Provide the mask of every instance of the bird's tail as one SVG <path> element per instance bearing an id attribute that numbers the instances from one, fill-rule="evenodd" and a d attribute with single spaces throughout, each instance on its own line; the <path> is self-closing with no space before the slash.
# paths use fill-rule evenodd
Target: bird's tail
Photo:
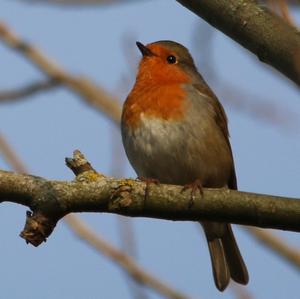
<path id="1" fill-rule="evenodd" d="M 214 279 L 217 288 L 222 291 L 227 287 L 231 278 L 238 283 L 243 284 L 247 284 L 249 279 L 247 269 L 240 252 L 234 237 L 230 224 L 213 223 L 206 222 L 202 224 L 204 229 L 208 244 L 211 260 Z"/>

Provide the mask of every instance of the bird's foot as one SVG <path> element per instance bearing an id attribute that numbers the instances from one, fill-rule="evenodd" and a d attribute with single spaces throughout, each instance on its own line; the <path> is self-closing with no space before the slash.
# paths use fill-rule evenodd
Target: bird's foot
<path id="1" fill-rule="evenodd" d="M 160 183 L 158 179 L 142 177 L 138 177 L 138 181 L 139 180 L 145 183 L 146 185 L 145 189 L 144 202 L 145 202 L 149 195 L 149 188 L 151 184 L 159 185 Z"/>
<path id="2" fill-rule="evenodd" d="M 191 189 L 191 194 L 190 201 L 188 207 L 191 208 L 193 206 L 195 198 L 195 195 L 198 189 L 202 198 L 203 194 L 203 189 L 201 181 L 198 179 L 192 183 L 184 185 L 181 191 L 182 192 L 187 191 L 185 190 Z"/>

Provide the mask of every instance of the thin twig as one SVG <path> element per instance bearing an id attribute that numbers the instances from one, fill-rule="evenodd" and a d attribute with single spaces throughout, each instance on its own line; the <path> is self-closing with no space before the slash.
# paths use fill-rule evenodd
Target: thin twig
<path id="1" fill-rule="evenodd" d="M 121 245 L 121 249 L 126 255 L 130 256 L 133 260 L 138 260 L 137 247 L 132 219 L 129 217 L 117 216 L 117 224 L 118 232 L 120 237 Z M 145 289 L 139 284 L 135 281 L 132 281 L 127 275 L 126 278 L 127 283 L 132 299 L 147 299 L 148 297 Z"/>
<path id="2" fill-rule="evenodd" d="M 262 229 L 250 227 L 245 227 L 248 232 L 263 245 L 275 252 L 281 257 L 283 258 L 299 271 L 300 271 L 300 251 L 298 248 L 294 248 L 289 245 L 280 238 L 269 231 Z"/>
<path id="3" fill-rule="evenodd" d="M 81 77 L 77 77 L 68 73 L 55 63 L 38 49 L 22 40 L 2 23 L 0 21 L 0 38 L 13 49 L 17 51 L 26 58 L 43 71 L 46 75 L 50 76 L 50 80 L 57 82 L 56 84 L 63 84 L 79 95 L 90 105 L 98 110 L 114 121 L 118 126 L 121 115 L 121 106 L 118 100 L 112 97 L 100 87 L 87 78 Z M 269 109 L 264 109 L 264 104 L 259 104 L 256 100 L 256 104 L 248 105 L 249 101 L 246 100 L 252 97 L 242 97 L 245 101 L 234 101 L 235 97 L 230 95 L 231 102 L 230 103 L 233 107 L 238 108 L 254 116 L 257 116 L 270 122 L 277 123 L 288 126 L 294 118 L 292 114 L 290 118 L 281 114 L 279 119 L 277 111 L 280 107 L 270 106 Z M 224 86 L 225 92 L 232 92 L 229 86 Z M 300 73 L 300 65 L 299 61 L 295 61 Z M 287 115 L 290 113 L 285 109 L 280 111 Z M 0 95 L 0 102 L 1 100 L 1 93 Z M 257 99 L 256 95 L 253 96 Z"/>
<path id="4" fill-rule="evenodd" d="M 188 298 L 187 296 L 169 287 L 158 279 L 148 273 L 139 266 L 137 264 L 132 258 L 125 254 L 108 243 L 98 235 L 97 235 L 83 222 L 77 217 L 73 215 L 69 215 L 65 220 L 67 224 L 71 226 L 72 230 L 83 240 L 94 247 L 98 251 L 102 253 L 109 258 L 115 262 L 125 270 L 133 279 L 139 283 L 147 286 L 155 290 L 159 293 L 167 297 L 167 298 L 180 299 Z"/>
<path id="5" fill-rule="evenodd" d="M 21 160 L 7 141 L 5 137 L 0 133 L 0 152 L 9 165 L 11 165 L 12 169 L 20 173 L 27 173 L 27 170 L 24 164 Z"/>
<path id="6" fill-rule="evenodd" d="M 89 104 L 95 108 L 108 116 L 117 124 L 119 124 L 121 113 L 121 108 L 119 102 L 113 97 L 106 92 L 99 86 L 94 83 L 90 80 L 84 77 L 80 77 L 70 74 L 56 63 L 52 61 L 43 53 L 39 49 L 28 43 L 20 38 L 2 22 L 0 22 L 0 39 L 8 46 L 22 55 L 50 78 L 55 80 L 66 86 L 77 94 Z"/>
<path id="7" fill-rule="evenodd" d="M 120 246 L 122 251 L 129 256 L 135 260 L 138 260 L 137 247 L 134 228 L 132 218 L 128 217 L 117 216 L 116 219 L 117 225 L 117 229 L 120 239 Z M 110 161 L 110 174 L 117 177 L 122 177 L 124 173 L 125 167 L 125 160 L 121 153 L 122 149 L 121 141 L 117 137 L 116 135 L 119 134 L 115 127 L 110 127 L 110 146 L 111 150 Z M 147 299 L 148 297 L 145 289 L 141 285 L 130 279 L 127 275 L 125 278 L 132 299 Z"/>
<path id="8" fill-rule="evenodd" d="M 17 88 L 9 90 L 4 90 L 0 91 L 0 102 L 10 102 L 22 99 L 26 97 L 30 96 L 39 92 L 46 91 L 50 90 L 60 85 L 60 83 L 53 79 L 49 79 L 45 80 L 31 83 L 27 85 Z"/>

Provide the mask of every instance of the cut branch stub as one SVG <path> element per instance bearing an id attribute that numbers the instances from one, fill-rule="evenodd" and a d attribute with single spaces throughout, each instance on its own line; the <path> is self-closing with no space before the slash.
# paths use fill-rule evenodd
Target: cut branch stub
<path id="1" fill-rule="evenodd" d="M 27 222 L 21 236 L 28 242 L 36 246 L 45 241 L 52 231 L 58 220 L 69 213 L 77 212 L 88 212 L 111 213 L 134 217 L 148 217 L 168 220 L 191 221 L 211 221 L 224 222 L 287 230 L 300 232 L 300 200 L 288 198 L 223 189 L 204 189 L 203 195 L 196 194 L 194 204 L 190 207 L 190 192 L 181 192 L 183 186 L 160 184 L 159 186 L 152 184 L 145 202 L 145 183 L 130 179 L 120 179 L 110 178 L 96 172 L 86 161 L 79 151 L 75 151 L 72 159 L 67 159 L 67 163 L 78 174 L 73 182 L 48 180 L 35 176 L 4 171 L 0 171 L 0 201 L 6 201 L 24 205 L 30 208 L 32 212 L 27 213 Z"/>
<path id="2" fill-rule="evenodd" d="M 71 169 L 76 176 L 83 173 L 87 171 L 92 171 L 96 173 L 96 172 L 89 162 L 88 162 L 84 156 L 79 150 L 75 150 L 73 153 L 73 158 L 65 158 L 66 165 Z"/>
<path id="3" fill-rule="evenodd" d="M 51 234 L 55 227 L 58 219 L 55 221 L 53 217 L 48 217 L 41 213 L 40 212 L 34 213 L 27 211 L 26 216 L 27 214 L 26 222 L 23 230 L 20 234 L 20 238 L 21 237 L 26 240 L 26 242 L 31 244 L 36 247 L 40 245 L 42 242 L 46 242 L 47 237 Z"/>

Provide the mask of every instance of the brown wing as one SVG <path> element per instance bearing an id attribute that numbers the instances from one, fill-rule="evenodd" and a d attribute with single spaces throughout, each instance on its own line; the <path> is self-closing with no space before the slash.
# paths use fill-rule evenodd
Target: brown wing
<path id="1" fill-rule="evenodd" d="M 201 78 L 201 83 L 195 85 L 195 88 L 199 90 L 200 92 L 204 94 L 209 95 L 212 100 L 211 103 L 213 106 L 215 110 L 215 120 L 218 126 L 222 132 L 230 150 L 230 151 L 232 158 L 233 165 L 231 175 L 228 182 L 228 187 L 231 189 L 237 190 L 237 182 L 234 164 L 233 158 L 232 151 L 229 139 L 229 133 L 226 114 L 223 107 L 219 101 L 216 96 L 206 83 L 202 77 Z"/>
<path id="2" fill-rule="evenodd" d="M 232 159 L 232 168 L 231 175 L 228 182 L 228 187 L 231 189 L 237 190 L 237 182 L 233 157 L 232 151 L 229 139 L 229 134 L 227 122 L 227 118 L 223 107 L 217 98 L 214 99 L 216 99 L 215 103 L 217 104 L 215 106 L 216 110 L 216 114 L 215 116 L 216 122 L 222 131 L 223 133 L 231 153 Z"/>

